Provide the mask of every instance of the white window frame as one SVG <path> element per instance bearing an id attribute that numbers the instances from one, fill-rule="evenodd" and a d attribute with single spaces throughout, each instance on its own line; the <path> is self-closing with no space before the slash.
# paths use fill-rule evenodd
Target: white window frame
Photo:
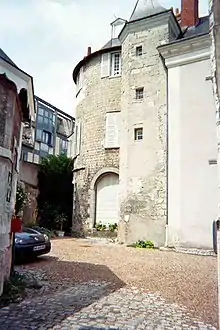
<path id="1" fill-rule="evenodd" d="M 117 77 L 121 75 L 121 52 L 115 52 L 111 53 L 111 60 L 110 67 L 111 65 L 110 76 L 113 77 Z M 118 58 L 118 68 L 116 68 L 116 55 Z"/>
<path id="2" fill-rule="evenodd" d="M 134 140 L 137 141 L 142 141 L 143 139 L 143 127 L 135 127 L 134 130 Z"/>

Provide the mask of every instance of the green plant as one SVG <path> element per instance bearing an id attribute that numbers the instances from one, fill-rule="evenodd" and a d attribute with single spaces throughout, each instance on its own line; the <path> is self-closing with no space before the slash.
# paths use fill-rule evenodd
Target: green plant
<path id="1" fill-rule="evenodd" d="M 99 223 L 95 225 L 96 230 L 99 231 L 104 231 L 106 229 L 106 225 L 101 223 Z"/>
<path id="2" fill-rule="evenodd" d="M 117 230 L 118 228 L 118 227 L 117 223 L 113 223 L 115 224 L 109 224 L 109 226 L 108 226 L 110 231 L 113 232 Z"/>
<path id="3" fill-rule="evenodd" d="M 25 292 L 25 285 L 23 280 L 23 276 L 15 272 L 16 273 L 12 276 L 4 283 L 3 292 L 0 298 L 0 307 L 2 307 L 6 306 L 20 297 L 24 296 Z"/>
<path id="4" fill-rule="evenodd" d="M 67 216 L 63 213 L 59 214 L 58 212 L 55 216 L 55 219 L 54 220 L 60 230 L 63 231 L 63 225 L 67 220 Z"/>
<path id="5" fill-rule="evenodd" d="M 141 240 L 138 240 L 133 246 L 137 248 L 144 248 L 153 249 L 154 247 L 153 241 L 152 243 L 150 240 L 145 241 Z"/>
<path id="6" fill-rule="evenodd" d="M 24 190 L 22 186 L 19 183 L 17 186 L 16 196 L 15 211 L 15 215 L 18 215 L 22 210 L 27 200 L 27 195 Z"/>
<path id="7" fill-rule="evenodd" d="M 73 186 L 72 182 L 73 170 L 73 160 L 64 155 L 57 156 L 51 155 L 42 160 L 41 165 L 39 169 L 38 176 L 38 182 L 39 194 L 37 199 L 38 203 L 38 219 L 37 219 L 39 226 L 50 229 L 51 230 L 55 229 L 59 230 L 62 222 L 63 231 L 70 233 L 72 225 L 73 194 Z M 65 219 L 61 220 L 56 214 L 65 214 Z M 59 229 L 56 227 L 59 226 Z"/>

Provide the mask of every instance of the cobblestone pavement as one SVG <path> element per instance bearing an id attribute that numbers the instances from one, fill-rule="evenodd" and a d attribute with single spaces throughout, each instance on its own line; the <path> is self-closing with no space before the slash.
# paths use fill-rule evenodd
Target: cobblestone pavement
<path id="1" fill-rule="evenodd" d="M 66 330 L 70 329 L 79 330 L 131 330 L 135 329 L 139 330 L 188 329 L 216 329 L 212 325 L 205 324 L 188 313 L 186 309 L 175 304 L 171 304 L 167 302 L 157 293 L 148 293 L 143 290 L 131 287 L 125 286 L 117 290 L 113 289 L 112 284 L 104 281 L 100 282 L 91 281 L 89 282 L 76 285 L 62 291 L 55 293 L 25 300 L 19 304 L 13 304 L 8 307 L 0 309 L 0 329 L 3 330 L 44 330 L 48 329 L 52 330 Z"/>

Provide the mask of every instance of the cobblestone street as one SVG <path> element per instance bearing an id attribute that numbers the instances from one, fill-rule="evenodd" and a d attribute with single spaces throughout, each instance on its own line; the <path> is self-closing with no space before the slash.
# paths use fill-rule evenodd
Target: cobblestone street
<path id="1" fill-rule="evenodd" d="M 23 271 L 37 273 L 42 279 L 43 287 L 39 290 L 30 290 L 26 299 L 19 304 L 12 304 L 8 307 L 0 309 L 0 330 L 23 330 L 42 329 L 66 330 L 70 329 L 81 330 L 97 330 L 170 329 L 216 329 L 217 309 L 214 296 L 215 284 L 214 273 L 216 258 L 212 257 L 191 256 L 170 252 L 150 251 L 130 248 L 114 245 L 95 244 L 87 240 L 71 240 L 54 241 L 51 256 L 41 258 L 38 262 L 17 268 Z M 167 283 L 167 270 L 173 279 L 172 283 Z M 201 282 L 201 272 L 206 277 L 206 281 Z M 185 271 L 180 271 L 180 262 Z M 185 284 L 186 276 L 188 280 L 188 288 Z M 194 286 L 194 276 L 198 286 Z M 200 301 L 200 306 L 197 306 L 197 301 Z M 159 268 L 162 269 L 158 276 Z M 189 302 L 190 296 L 193 301 Z"/>

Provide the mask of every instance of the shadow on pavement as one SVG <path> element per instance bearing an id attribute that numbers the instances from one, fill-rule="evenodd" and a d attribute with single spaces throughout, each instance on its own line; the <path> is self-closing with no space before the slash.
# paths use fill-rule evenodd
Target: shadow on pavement
<path id="1" fill-rule="evenodd" d="M 39 266 L 39 270 L 43 269 L 46 273 L 50 281 L 58 282 L 58 274 L 60 283 L 57 282 L 57 288 L 51 293 L 41 295 L 37 290 L 33 298 L 25 300 L 19 304 L 13 304 L 6 308 L 0 309 L 0 330 L 13 329 L 45 329 L 53 327 L 62 322 L 63 320 L 98 300 L 123 287 L 126 284 L 118 278 L 107 266 L 87 263 L 61 261 L 52 257 L 45 257 L 36 262 Z M 22 269 L 32 269 L 31 265 L 25 265 Z M 83 327 L 87 330 L 91 328 Z M 93 328 L 95 329 L 100 330 L 100 328 Z"/>

